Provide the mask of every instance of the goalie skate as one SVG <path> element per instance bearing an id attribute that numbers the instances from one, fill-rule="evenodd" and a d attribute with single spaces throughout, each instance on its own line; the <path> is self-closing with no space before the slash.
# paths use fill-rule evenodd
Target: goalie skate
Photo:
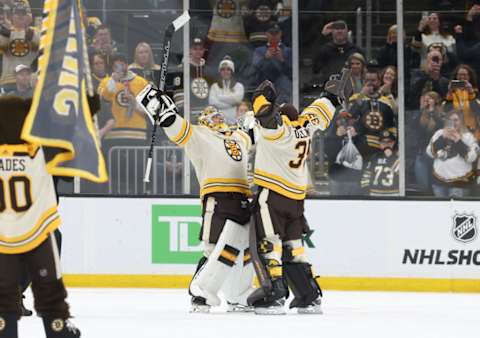
<path id="1" fill-rule="evenodd" d="M 318 298 L 309 305 L 305 307 L 298 307 L 297 309 L 297 313 L 300 314 L 323 314 L 323 312 L 321 306 L 321 298 Z"/>
<path id="2" fill-rule="evenodd" d="M 254 310 L 253 306 L 250 306 L 237 303 L 233 303 L 227 302 L 227 312 L 234 313 L 245 313 L 254 312 Z"/>
<path id="3" fill-rule="evenodd" d="M 193 298 L 192 296 L 191 304 L 190 313 L 209 313 L 210 311 L 211 306 L 207 304 L 205 298 L 201 297 L 198 297 L 194 296 Z"/>
<path id="4" fill-rule="evenodd" d="M 286 300 L 282 299 L 278 299 L 278 300 L 271 301 L 267 306 L 267 304 L 260 306 L 255 306 L 254 309 L 255 314 L 260 315 L 285 315 L 286 313 L 284 306 Z"/>

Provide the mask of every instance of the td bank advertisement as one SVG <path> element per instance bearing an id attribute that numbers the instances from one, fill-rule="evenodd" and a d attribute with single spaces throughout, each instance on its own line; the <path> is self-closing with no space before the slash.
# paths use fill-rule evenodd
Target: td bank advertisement
<path id="1" fill-rule="evenodd" d="M 308 240 L 307 255 L 319 274 L 328 277 L 374 277 L 480 279 L 480 203 L 461 201 L 375 201 L 307 200 L 305 204 L 305 215 L 313 232 Z M 64 272 L 68 274 L 174 275 L 191 275 L 202 253 L 202 245 L 199 239 L 201 224 L 201 207 L 199 199 L 113 198 L 69 198 L 61 198 L 60 207 L 64 245 L 62 256 Z"/>

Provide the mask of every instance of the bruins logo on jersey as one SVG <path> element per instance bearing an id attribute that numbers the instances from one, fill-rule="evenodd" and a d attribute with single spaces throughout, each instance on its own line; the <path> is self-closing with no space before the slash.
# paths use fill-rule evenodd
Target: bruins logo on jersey
<path id="1" fill-rule="evenodd" d="M 29 54 L 30 52 L 30 44 L 24 39 L 15 39 L 10 42 L 9 46 L 9 50 L 11 55 L 17 57 L 23 57 Z"/>
<path id="2" fill-rule="evenodd" d="M 384 129 L 384 118 L 382 113 L 378 111 L 370 111 L 365 115 L 363 120 L 365 125 L 369 130 L 376 131 L 380 131 Z"/>
<path id="3" fill-rule="evenodd" d="M 236 9 L 236 3 L 232 0 L 221 0 L 217 2 L 217 11 L 219 16 L 226 19 L 229 19 L 235 15 Z"/>
<path id="4" fill-rule="evenodd" d="M 224 140 L 224 145 L 227 152 L 230 157 L 236 161 L 241 161 L 242 159 L 242 152 L 240 147 L 238 143 L 234 140 Z"/>
<path id="5" fill-rule="evenodd" d="M 117 93 L 116 97 L 117 103 L 122 107 L 129 107 L 129 102 L 125 94 L 125 90 L 121 90 Z"/>
<path id="6" fill-rule="evenodd" d="M 197 98 L 202 99 L 206 99 L 208 96 L 209 91 L 209 87 L 207 82 L 204 78 L 200 77 L 199 77 L 192 80 L 191 88 L 192 92 Z"/>

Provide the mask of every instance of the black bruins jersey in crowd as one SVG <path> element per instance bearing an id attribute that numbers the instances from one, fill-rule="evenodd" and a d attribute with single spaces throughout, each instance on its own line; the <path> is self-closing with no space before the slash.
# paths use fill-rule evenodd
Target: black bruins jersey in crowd
<path id="1" fill-rule="evenodd" d="M 394 153 L 388 158 L 382 151 L 373 155 L 364 170 L 361 181 L 361 187 L 368 191 L 369 196 L 398 196 L 399 192 L 399 174 L 400 164 L 398 154 Z"/>
<path id="2" fill-rule="evenodd" d="M 358 148 L 364 158 L 367 158 L 378 151 L 380 147 L 379 138 L 382 132 L 386 130 L 393 131 L 396 127 L 396 119 L 392 107 L 391 107 L 387 98 L 383 96 L 379 98 L 358 97 L 358 100 L 355 96 L 351 98 L 352 105 L 349 111 L 358 122 L 359 128 L 358 133 L 360 136 L 365 138 L 365 142 L 361 142 L 364 146 Z"/>

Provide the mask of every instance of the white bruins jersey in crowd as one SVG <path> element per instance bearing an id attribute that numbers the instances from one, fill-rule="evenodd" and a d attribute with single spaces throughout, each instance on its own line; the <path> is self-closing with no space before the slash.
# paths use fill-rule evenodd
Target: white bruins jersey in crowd
<path id="1" fill-rule="evenodd" d="M 37 146 L 23 144 L 25 145 L 0 145 L 0 253 L 13 254 L 28 252 L 40 245 L 49 235 L 53 231 L 60 225 L 60 219 L 57 209 L 57 203 L 53 180 L 51 174 L 47 174 L 43 149 Z"/>
<path id="2" fill-rule="evenodd" d="M 262 127 L 257 123 L 255 127 L 256 151 L 254 178 L 254 184 L 272 190 L 279 194 L 295 200 L 303 200 L 306 196 L 308 173 L 305 163 L 310 151 L 311 140 L 315 130 L 325 130 L 333 119 L 335 108 L 328 99 L 323 98 L 316 100 L 302 112 L 296 121 L 290 121 L 286 116 L 282 116 L 283 124 L 275 129 L 267 129 Z"/>
<path id="3" fill-rule="evenodd" d="M 251 147 L 251 141 L 248 135 L 241 131 L 237 130 L 227 134 L 214 131 L 205 126 L 199 125 L 194 125 L 177 115 L 175 122 L 170 126 L 164 129 L 170 140 L 177 144 L 185 147 L 185 152 L 192 163 L 195 169 L 198 180 L 200 184 L 200 194 L 201 198 L 207 194 L 217 192 L 238 192 L 250 196 L 251 192 L 249 187 L 247 175 L 248 157 L 248 153 Z"/>

